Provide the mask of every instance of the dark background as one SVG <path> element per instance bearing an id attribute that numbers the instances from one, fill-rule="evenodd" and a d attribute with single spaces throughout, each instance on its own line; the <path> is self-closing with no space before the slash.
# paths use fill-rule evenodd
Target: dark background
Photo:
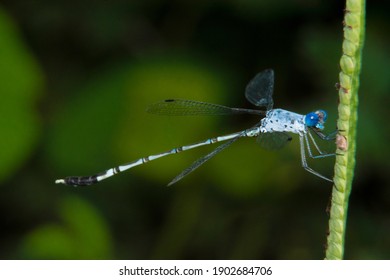
<path id="1" fill-rule="evenodd" d="M 244 98 L 245 84 L 258 72 L 267 68 L 275 69 L 275 106 L 303 114 L 322 107 L 328 111 L 327 133 L 336 128 L 338 66 L 341 53 L 344 4 L 339 1 L 302 0 L 298 1 L 202 1 L 25 1 L 5 0 L 0 6 L 0 125 L 2 133 L 0 139 L 0 219 L 2 223 L 0 234 L 0 259 L 323 259 L 328 223 L 327 209 L 332 185 L 304 171 L 301 165 L 297 137 L 281 151 L 263 151 L 253 139 L 242 139 L 174 186 L 167 188 L 166 184 L 191 163 L 216 147 L 204 147 L 143 165 L 91 187 L 76 188 L 53 184 L 55 179 L 70 175 L 91 175 L 116 165 L 182 145 L 248 128 L 259 120 L 255 117 L 164 117 L 146 114 L 145 109 L 149 104 L 168 98 L 183 98 L 217 103 L 235 107 L 252 107 Z M 361 77 L 356 171 L 349 209 L 345 253 L 346 259 L 390 259 L 390 243 L 389 136 L 388 114 L 390 82 L 389 5 L 370 0 L 367 9 L 367 26 Z M 314 169 L 327 176 L 332 176 L 334 159 L 309 160 Z M 335 144 L 320 142 L 324 150 L 333 151 Z"/>

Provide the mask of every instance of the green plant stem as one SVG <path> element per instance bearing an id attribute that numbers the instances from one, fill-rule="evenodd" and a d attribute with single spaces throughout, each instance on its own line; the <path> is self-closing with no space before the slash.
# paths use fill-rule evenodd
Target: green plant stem
<path id="1" fill-rule="evenodd" d="M 329 226 L 329 233 L 327 241 L 326 259 L 342 259 L 344 254 L 344 245 L 348 206 L 348 202 L 351 190 L 355 164 L 356 138 L 359 77 L 361 66 L 361 58 L 365 32 L 365 0 L 347 0 L 344 21 L 344 38 L 342 48 L 343 53 L 340 60 L 341 71 L 339 75 L 339 104 L 338 108 L 339 118 L 337 122 L 339 133 L 336 143 L 337 147 L 336 154 L 337 152 L 335 167 L 334 184 L 332 192 Z"/>

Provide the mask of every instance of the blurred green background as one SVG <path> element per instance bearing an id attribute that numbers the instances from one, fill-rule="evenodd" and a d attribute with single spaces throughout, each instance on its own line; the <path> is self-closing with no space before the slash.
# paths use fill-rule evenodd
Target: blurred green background
<path id="1" fill-rule="evenodd" d="M 116 165 L 182 145 L 247 128 L 259 121 L 254 117 L 164 117 L 146 114 L 145 110 L 149 104 L 168 98 L 192 99 L 238 107 L 252 107 L 244 98 L 245 84 L 258 72 L 267 68 L 275 69 L 275 106 L 302 113 L 320 108 L 328 110 L 327 132 L 335 130 L 337 102 L 335 84 L 338 80 L 342 35 L 343 1 L 302 0 L 298 1 L 212 1 L 208 0 L 176 1 L 157 0 L 143 1 L 27 1 L 3 0 L 0 9 L 0 83 L 1 101 L 0 212 L 2 224 L 0 234 L 0 257 L 4 259 L 323 259 L 328 223 L 327 209 L 332 185 L 301 169 L 297 137 L 286 148 L 275 152 L 262 150 L 253 139 L 242 139 L 174 186 L 167 188 L 166 184 L 195 160 L 215 148 L 210 146 L 151 162 L 91 187 L 77 188 L 54 184 L 55 179 L 70 175 L 91 175 Z M 369 1 L 367 8 L 367 29 L 361 80 L 356 173 L 350 202 L 345 255 L 346 259 L 390 259 L 390 189 L 387 173 L 389 169 L 389 128 L 387 121 L 390 85 L 389 2 Z M 311 166 L 327 176 L 332 176 L 334 159 L 310 161 Z M 325 150 L 334 151 L 334 143 L 321 143 Z"/>

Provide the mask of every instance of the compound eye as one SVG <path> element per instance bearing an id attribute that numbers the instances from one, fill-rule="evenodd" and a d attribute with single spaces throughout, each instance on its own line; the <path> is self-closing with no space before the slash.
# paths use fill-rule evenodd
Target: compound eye
<path id="1" fill-rule="evenodd" d="M 312 127 L 317 127 L 317 126 L 319 123 L 319 115 L 313 112 L 310 113 L 305 116 L 305 122 L 307 126 Z"/>
<path id="2" fill-rule="evenodd" d="M 319 118 L 319 122 L 324 123 L 325 123 L 327 119 L 327 115 L 326 111 L 322 110 L 318 110 L 314 113 L 317 114 Z"/>

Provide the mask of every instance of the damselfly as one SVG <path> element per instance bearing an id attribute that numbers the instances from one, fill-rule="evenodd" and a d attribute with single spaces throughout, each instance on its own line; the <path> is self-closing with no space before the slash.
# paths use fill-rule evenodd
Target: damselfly
<path id="1" fill-rule="evenodd" d="M 226 135 L 220 136 L 196 143 L 180 147 L 161 153 L 144 157 L 123 165 L 118 166 L 92 176 L 72 176 L 57 180 L 54 182 L 68 185 L 79 186 L 92 185 L 126 170 L 162 157 L 206 145 L 227 141 L 205 156 L 194 162 L 191 166 L 184 170 L 167 185 L 172 185 L 196 169 L 204 163 L 242 137 L 257 137 L 257 140 L 261 146 L 267 149 L 281 149 L 292 137 L 287 133 L 294 133 L 299 135 L 300 150 L 302 167 L 311 173 L 325 180 L 332 182 L 332 180 L 322 175 L 308 166 L 306 158 L 306 150 L 311 158 L 322 158 L 336 155 L 333 153 L 325 153 L 321 151 L 314 138 L 311 132 L 315 133 L 318 137 L 324 140 L 333 140 L 338 132 L 336 131 L 326 136 L 322 131 L 327 118 L 327 113 L 323 110 L 319 110 L 303 115 L 281 109 L 273 109 L 273 102 L 274 74 L 273 70 L 269 69 L 259 73 L 250 81 L 246 87 L 245 94 L 246 99 L 251 103 L 256 106 L 265 108 L 265 110 L 258 110 L 239 108 L 232 108 L 220 105 L 196 101 L 177 99 L 169 99 L 152 105 L 148 108 L 148 112 L 156 114 L 167 115 L 216 115 L 239 114 L 254 114 L 261 117 L 260 121 L 249 129 Z M 318 156 L 312 153 L 310 141 L 318 152 Z"/>

